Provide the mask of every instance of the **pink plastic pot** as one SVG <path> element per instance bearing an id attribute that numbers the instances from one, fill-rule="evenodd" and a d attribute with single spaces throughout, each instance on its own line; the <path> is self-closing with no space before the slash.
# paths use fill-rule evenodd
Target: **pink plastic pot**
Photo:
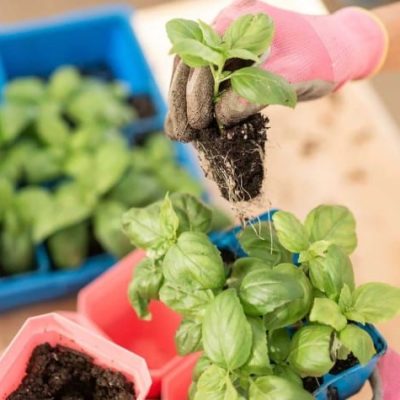
<path id="1" fill-rule="evenodd" d="M 123 347 L 141 356 L 146 360 L 149 367 L 152 380 L 152 385 L 148 397 L 156 397 L 160 395 L 162 382 L 167 373 L 177 366 L 184 359 L 177 355 L 174 339 L 175 333 L 180 323 L 180 316 L 158 301 L 152 301 L 150 308 L 153 317 L 151 321 L 144 321 L 139 319 L 129 303 L 127 294 L 128 288 L 135 267 L 143 258 L 145 254 L 141 251 L 135 251 L 126 257 L 113 267 L 90 284 L 79 293 L 78 300 L 78 311 L 98 327 L 109 339 Z"/>
<path id="2" fill-rule="evenodd" d="M 128 380 L 134 383 L 137 399 L 141 400 L 145 399 L 151 384 L 151 378 L 146 363 L 144 359 L 124 349 L 70 320 L 56 313 L 52 313 L 31 318 L 27 320 L 0 359 L 0 399 L 3 400 L 17 388 L 25 374 L 25 370 L 29 359 L 35 347 L 44 343 L 55 345 L 60 344 L 85 353 L 91 356 L 96 364 L 106 368 L 111 368 L 124 374 Z"/>
<path id="3" fill-rule="evenodd" d="M 163 382 L 162 389 L 162 393 L 161 400 L 188 400 L 188 393 L 192 380 L 192 373 L 195 365 L 201 353 L 196 353 L 187 357 L 182 361 L 178 367 L 168 373 Z"/>

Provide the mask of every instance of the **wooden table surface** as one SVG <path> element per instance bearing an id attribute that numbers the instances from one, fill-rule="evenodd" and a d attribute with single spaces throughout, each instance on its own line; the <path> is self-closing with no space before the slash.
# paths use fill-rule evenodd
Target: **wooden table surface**
<path id="1" fill-rule="evenodd" d="M 263 210 L 273 207 L 289 210 L 304 218 L 307 211 L 321 203 L 334 203 L 346 205 L 354 212 L 358 222 L 357 228 L 359 245 L 352 258 L 355 268 L 357 282 L 380 281 L 400 286 L 400 132 L 367 82 L 348 85 L 338 94 L 321 100 L 300 104 L 294 111 L 280 107 L 270 107 L 265 111 L 270 119 L 269 141 L 267 147 L 267 176 L 265 192 L 261 206 Z M 176 16 L 184 16 L 209 20 L 226 1 L 205 0 L 171 4 L 139 11 L 135 19 L 135 26 L 164 93 L 167 89 L 170 71 L 170 60 L 166 59 L 168 46 L 162 26 L 166 19 Z M 0 351 L 6 346 L 27 316 L 55 310 L 74 310 L 75 300 L 70 298 L 13 311 L 0 316 Z M 394 321 L 378 326 L 391 346 L 400 352 L 399 317 Z M 308 12 L 320 12 L 323 8 L 318 0 L 308 0 Z M 274 3 L 295 8 L 299 4 L 294 0 L 287 0 Z M 364 400 L 370 398 L 368 388 L 353 399 Z M 216 193 L 214 185 L 210 184 L 211 189 Z"/>

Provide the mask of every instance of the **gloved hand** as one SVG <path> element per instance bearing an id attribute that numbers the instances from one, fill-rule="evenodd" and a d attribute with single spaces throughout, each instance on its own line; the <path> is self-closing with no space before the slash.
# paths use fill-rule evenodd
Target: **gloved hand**
<path id="1" fill-rule="evenodd" d="M 400 396 L 400 355 L 390 349 L 389 349 L 382 359 L 379 361 L 378 366 L 371 380 L 374 391 L 374 396 L 373 400 L 399 400 Z"/>
<path id="2" fill-rule="evenodd" d="M 386 30 L 376 17 L 360 8 L 345 8 L 331 15 L 311 16 L 284 10 L 268 5 L 258 0 L 236 0 L 219 14 L 214 22 L 214 26 L 221 35 L 232 22 L 240 16 L 246 14 L 267 13 L 275 22 L 275 34 L 270 51 L 261 66 L 267 70 L 283 76 L 294 86 L 300 101 L 313 99 L 326 95 L 339 88 L 348 81 L 366 78 L 378 70 L 383 63 L 388 46 Z M 190 136 L 191 128 L 202 129 L 210 124 L 213 107 L 212 98 L 212 78 L 207 67 L 192 70 L 178 61 L 172 77 L 169 98 L 170 112 L 166 122 L 166 130 L 168 135 L 175 139 L 187 141 L 191 140 Z M 234 125 L 267 105 L 254 105 L 239 97 L 232 90 L 226 90 L 216 105 L 215 110 L 218 121 L 224 125 Z"/>

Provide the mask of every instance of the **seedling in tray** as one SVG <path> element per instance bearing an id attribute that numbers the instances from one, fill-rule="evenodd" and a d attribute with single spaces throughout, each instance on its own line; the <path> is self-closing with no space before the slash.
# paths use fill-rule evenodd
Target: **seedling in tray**
<path id="1" fill-rule="evenodd" d="M 186 65 L 193 68 L 205 67 L 210 68 L 213 79 L 213 91 L 214 105 L 217 106 L 225 87 L 230 84 L 234 92 L 251 103 L 262 105 L 267 104 L 280 104 L 285 106 L 294 107 L 296 103 L 296 94 L 290 84 L 281 77 L 258 67 L 261 61 L 260 57 L 267 53 L 274 35 L 274 22 L 265 14 L 243 15 L 233 22 L 221 37 L 211 26 L 201 21 L 197 22 L 183 19 L 175 19 L 168 22 L 167 32 L 172 45 L 171 54 L 177 54 Z M 221 126 L 211 114 L 209 127 L 181 138 L 183 140 L 192 139 L 199 152 L 206 173 L 210 173 L 219 186 L 224 197 L 233 202 L 252 199 L 260 193 L 264 175 L 264 161 L 267 119 L 259 113 L 232 127 Z M 186 93 L 181 93 L 177 98 L 185 98 Z M 214 115 L 214 107 L 208 112 Z M 207 109 L 203 104 L 202 110 Z"/>
<path id="2" fill-rule="evenodd" d="M 196 400 L 215 398 L 238 399 L 278 399 L 282 400 L 313 399 L 312 394 L 318 387 L 318 379 L 328 373 L 335 374 L 356 364 L 367 364 L 376 353 L 373 340 L 364 325 L 389 320 L 400 312 L 400 289 L 381 283 L 369 283 L 356 287 L 350 256 L 356 246 L 355 219 L 346 207 L 323 205 L 313 209 L 302 224 L 292 213 L 280 211 L 273 215 L 272 222 L 249 224 L 239 235 L 239 242 L 246 256 L 226 257 L 226 251 L 216 248 L 207 235 L 210 222 L 210 211 L 194 197 L 182 194 L 175 194 L 145 208 L 132 209 L 122 217 L 124 230 L 134 245 L 146 250 L 148 256 L 136 268 L 129 292 L 131 303 L 138 315 L 144 318 L 151 318 L 147 305 L 153 299 L 159 299 L 184 318 L 176 334 L 176 345 L 181 356 L 201 350 L 202 354 L 195 368 L 189 398 Z"/>

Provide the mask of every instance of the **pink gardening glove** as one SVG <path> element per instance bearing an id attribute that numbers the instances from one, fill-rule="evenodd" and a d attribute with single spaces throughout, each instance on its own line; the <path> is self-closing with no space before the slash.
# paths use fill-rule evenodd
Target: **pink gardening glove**
<path id="1" fill-rule="evenodd" d="M 300 101 L 313 99 L 329 94 L 351 80 L 366 78 L 377 70 L 384 60 L 388 45 L 386 30 L 376 17 L 360 8 L 345 8 L 331 15 L 311 16 L 276 8 L 258 0 L 237 0 L 221 11 L 215 20 L 213 25 L 221 35 L 232 22 L 242 15 L 246 14 L 267 13 L 275 22 L 275 34 L 270 51 L 261 67 L 283 76 L 294 86 Z M 169 95 L 169 114 L 165 124 L 166 132 L 172 139 L 190 141 L 196 130 L 208 128 L 213 116 L 213 81 L 210 71 L 206 68 L 191 69 L 181 62 L 177 62 L 174 69 Z M 254 114 L 267 105 L 250 104 L 228 89 L 222 96 L 215 109 L 217 118 L 222 125 L 233 125 Z"/>
<path id="2" fill-rule="evenodd" d="M 275 34 L 270 53 L 261 66 L 267 70 L 283 76 L 295 87 L 300 101 L 314 99 L 325 95 L 339 88 L 347 82 L 353 80 L 366 78 L 375 72 L 383 62 L 387 47 L 387 40 L 386 31 L 376 17 L 361 8 L 345 8 L 331 15 L 313 16 L 301 14 L 277 8 L 257 0 L 238 0 L 222 11 L 215 20 L 214 25 L 219 33 L 223 33 L 232 22 L 240 16 L 245 14 L 266 13 L 272 18 L 275 24 Z M 227 125 L 238 122 L 245 117 L 253 114 L 261 108 L 250 104 L 243 100 L 238 101 L 238 96 L 231 91 L 225 94 L 217 109 L 217 115 L 220 122 Z"/>
<path id="3" fill-rule="evenodd" d="M 371 381 L 374 387 L 375 395 L 374 399 L 379 400 L 400 400 L 400 355 L 393 351 L 389 349 L 383 358 L 379 361 L 378 366 L 378 373 L 376 378 Z"/>

